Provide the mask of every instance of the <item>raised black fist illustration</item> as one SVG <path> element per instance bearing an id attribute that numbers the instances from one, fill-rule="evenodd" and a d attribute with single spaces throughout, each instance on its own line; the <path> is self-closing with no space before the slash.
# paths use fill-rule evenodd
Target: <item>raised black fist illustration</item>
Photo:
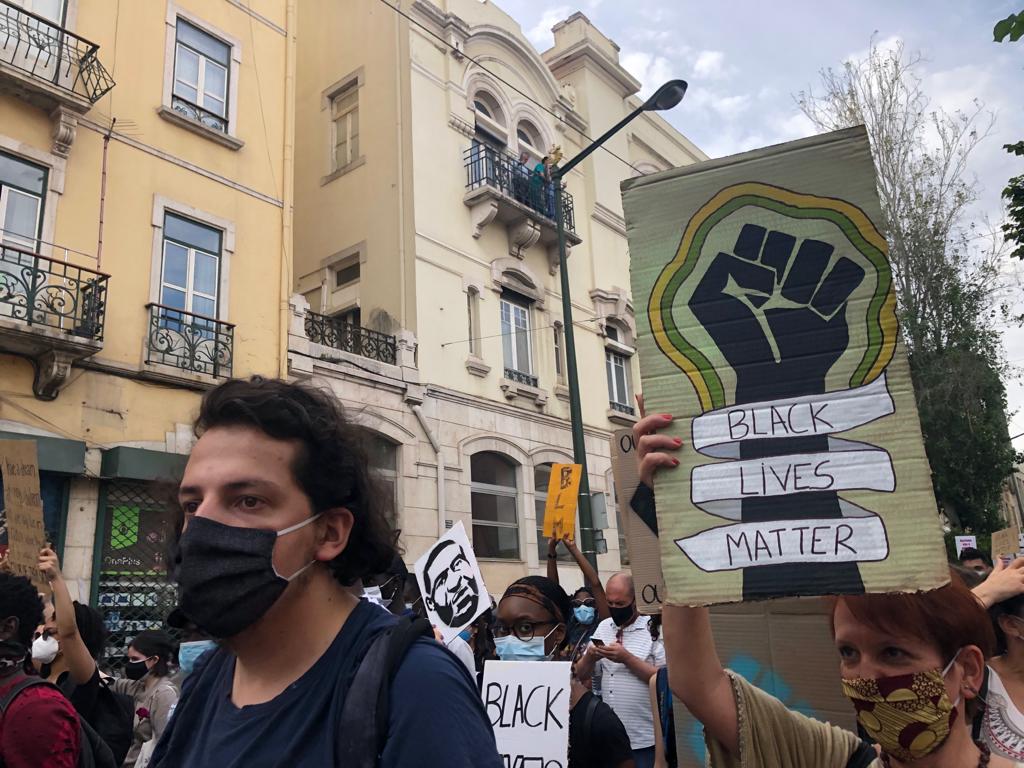
<path id="1" fill-rule="evenodd" d="M 834 247 L 820 240 L 806 239 L 798 244 L 795 236 L 748 223 L 742 229 L 731 254 L 719 252 L 693 293 L 689 305 L 735 371 L 737 379 L 736 403 L 754 402 L 824 392 L 826 375 L 846 349 L 849 337 L 846 313 L 846 301 L 864 279 L 864 270 L 851 259 L 840 256 L 830 268 Z"/>
<path id="2" fill-rule="evenodd" d="M 736 405 L 824 393 L 827 374 L 846 350 L 849 342 L 847 302 L 866 276 L 863 268 L 843 255 L 833 261 L 833 245 L 809 238 L 799 242 L 793 235 L 747 223 L 742 229 L 731 254 L 719 251 L 692 294 L 689 305 L 736 373 Z M 864 591 L 856 562 L 834 563 L 796 563 L 748 567 L 744 572 L 744 600 L 790 594 L 822 594 Z M 741 505 L 742 522 L 788 521 L 841 518 L 840 500 L 834 490 L 787 495 L 742 498 Z M 751 460 L 830 451 L 827 434 L 746 440 L 739 444 L 739 459 Z"/>

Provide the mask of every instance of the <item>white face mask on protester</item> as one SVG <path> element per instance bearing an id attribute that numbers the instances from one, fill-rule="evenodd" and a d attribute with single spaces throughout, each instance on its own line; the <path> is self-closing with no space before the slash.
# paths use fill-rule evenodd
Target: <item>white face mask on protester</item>
<path id="1" fill-rule="evenodd" d="M 43 664 L 51 664 L 56 657 L 59 651 L 59 644 L 56 637 L 52 636 L 40 637 L 35 639 L 32 645 L 32 660 Z"/>

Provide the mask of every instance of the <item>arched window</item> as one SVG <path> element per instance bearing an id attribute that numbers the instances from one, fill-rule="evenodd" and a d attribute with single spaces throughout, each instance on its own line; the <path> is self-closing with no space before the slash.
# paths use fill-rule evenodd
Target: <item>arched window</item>
<path id="1" fill-rule="evenodd" d="M 471 458 L 471 503 L 474 552 L 479 557 L 518 560 L 520 556 L 518 518 L 518 494 L 515 463 L 505 455 L 495 452 L 486 451 L 474 454 Z"/>
<path id="2" fill-rule="evenodd" d="M 544 463 L 536 466 L 534 472 L 535 506 L 538 546 L 538 558 L 542 568 L 545 564 L 548 552 L 548 540 L 543 532 L 544 528 L 545 510 L 548 494 L 547 495 L 553 463 Z M 557 560 L 564 562 L 573 562 L 572 556 L 563 546 L 559 546 L 557 552 Z"/>
<path id="3" fill-rule="evenodd" d="M 544 155 L 543 141 L 540 133 L 532 123 L 526 120 L 521 120 L 517 127 L 517 137 L 520 147 L 520 151 L 526 151 L 535 155 Z"/>
<path id="4" fill-rule="evenodd" d="M 503 145 L 507 142 L 507 119 L 496 97 L 490 93 L 481 90 L 476 92 L 473 99 L 473 106 L 475 114 L 475 126 L 477 134 L 492 143 Z"/>
<path id="5" fill-rule="evenodd" d="M 390 509 L 388 522 L 392 529 L 396 528 L 398 521 L 398 448 L 396 444 L 381 435 L 373 435 L 367 446 L 367 450 L 370 468 L 389 492 Z"/>

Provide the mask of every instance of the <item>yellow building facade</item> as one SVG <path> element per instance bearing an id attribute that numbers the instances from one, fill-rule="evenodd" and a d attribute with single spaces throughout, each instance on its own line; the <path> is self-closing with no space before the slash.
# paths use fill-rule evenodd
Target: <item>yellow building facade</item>
<path id="1" fill-rule="evenodd" d="M 230 376 L 281 375 L 291 276 L 291 201 L 295 67 L 295 3 L 290 0 L 164 0 L 110 3 L 105 0 L 2 0 L 0 9 L 0 437 L 37 439 L 47 528 L 62 551 L 64 571 L 80 596 L 105 607 L 113 642 L 157 619 L 174 599 L 163 575 L 174 514 L 151 482 L 175 477 L 192 443 L 190 427 L 203 391 Z"/>
<path id="2" fill-rule="evenodd" d="M 411 564 L 445 529 L 460 521 L 470 533 L 490 591 L 498 595 L 514 578 L 547 570 L 542 514 L 551 463 L 572 461 L 553 188 L 543 185 L 534 168 L 554 145 L 569 159 L 639 104 L 639 82 L 619 64 L 617 45 L 578 12 L 554 27 L 554 47 L 538 53 L 515 21 L 492 2 L 473 0 L 403 1 L 397 10 L 378 0 L 311 0 L 300 5 L 296 104 L 295 249 L 296 293 L 289 336 L 289 373 L 331 388 L 377 436 L 375 462 L 393 489 L 406 559 Z M 605 543 L 597 561 L 605 577 L 626 563 L 616 520 L 609 455 L 610 435 L 636 421 L 633 398 L 639 381 L 628 255 L 619 184 L 624 178 L 703 160 L 705 155 L 658 115 L 646 112 L 568 176 L 563 205 L 571 250 L 568 260 L 591 489 L 608 516 L 596 524 Z M 564 554 L 560 564 L 566 587 L 580 584 L 580 574 Z"/>

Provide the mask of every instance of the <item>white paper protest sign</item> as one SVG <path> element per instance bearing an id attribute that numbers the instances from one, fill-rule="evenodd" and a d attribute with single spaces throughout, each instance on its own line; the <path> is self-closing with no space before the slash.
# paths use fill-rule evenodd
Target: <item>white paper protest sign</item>
<path id="1" fill-rule="evenodd" d="M 973 535 L 961 535 L 959 536 L 955 536 L 955 544 L 958 558 L 965 548 L 977 548 L 977 538 Z"/>
<path id="2" fill-rule="evenodd" d="M 441 632 L 444 642 L 448 642 L 486 610 L 490 604 L 483 577 L 461 520 L 441 538 L 422 556 L 415 562 L 415 574 L 430 621 Z"/>
<path id="3" fill-rule="evenodd" d="M 482 693 L 485 709 L 494 730 L 498 751 L 506 768 L 566 768 L 569 740 L 570 662 L 518 661 L 486 661 Z"/>

